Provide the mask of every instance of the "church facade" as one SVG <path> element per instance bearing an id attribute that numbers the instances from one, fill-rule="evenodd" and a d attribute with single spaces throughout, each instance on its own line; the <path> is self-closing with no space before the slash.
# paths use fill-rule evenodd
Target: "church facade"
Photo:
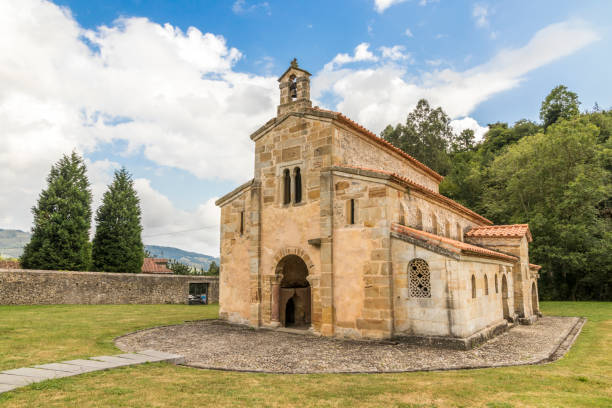
<path id="1" fill-rule="evenodd" d="M 309 74 L 294 61 L 280 79 L 280 102 L 276 116 L 250 135 L 255 147 L 254 178 L 218 200 L 221 217 L 220 317 L 228 321 L 258 327 L 294 327 L 326 336 L 379 339 L 402 337 L 420 342 L 439 342 L 461 347 L 470 347 L 506 329 L 515 322 L 530 324 L 539 315 L 537 284 L 539 266 L 529 263 L 528 247 L 531 237 L 528 225 L 492 225 L 491 221 L 439 193 L 437 188 L 443 177 L 340 113 L 311 107 Z"/>

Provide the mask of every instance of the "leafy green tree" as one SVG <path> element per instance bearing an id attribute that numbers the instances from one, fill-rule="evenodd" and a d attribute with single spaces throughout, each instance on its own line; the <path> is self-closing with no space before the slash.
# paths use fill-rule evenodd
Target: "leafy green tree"
<path id="1" fill-rule="evenodd" d="M 134 187 L 134 183 L 127 169 L 123 168 L 115 172 L 113 181 L 104 194 L 101 206 L 97 209 L 96 218 L 97 225 L 93 245 L 92 254 L 93 268 L 98 271 L 115 272 L 140 273 L 142 267 L 144 255 L 144 249 L 141 237 L 142 228 L 140 202 Z"/>
<path id="2" fill-rule="evenodd" d="M 544 129 L 562 119 L 568 120 L 579 115 L 579 107 L 580 103 L 576 93 L 569 91 L 567 87 L 563 85 L 559 85 L 552 90 L 541 104 L 540 115 L 540 119 L 543 121 Z"/>
<path id="3" fill-rule="evenodd" d="M 181 275 L 189 275 L 194 273 L 192 273 L 192 269 L 191 267 L 176 260 L 171 259 L 168 263 L 168 268 L 173 271 L 174 274 Z"/>
<path id="4" fill-rule="evenodd" d="M 89 242 L 89 232 L 91 225 L 91 205 L 92 197 L 84 161 L 75 151 L 69 156 L 65 155 L 52 167 L 47 179 L 47 188 L 40 193 L 37 205 L 32 210 L 34 217 L 31 241 L 25 246 L 21 261 L 22 266 L 27 269 L 64 270 L 88 270 L 91 262 L 91 246 Z"/>
<path id="5" fill-rule="evenodd" d="M 212 261 L 210 265 L 208 270 L 207 275 L 219 275 L 219 267 L 216 263 L 215 261 Z"/>
<path id="6" fill-rule="evenodd" d="M 451 165 L 448 155 L 448 151 L 454 141 L 455 136 L 450 125 L 451 119 L 440 107 L 433 109 L 425 99 L 420 99 L 413 111 L 409 113 L 405 125 L 398 124 L 395 128 L 389 125 L 381 132 L 381 137 L 441 174 L 446 174 Z"/>
<path id="7" fill-rule="evenodd" d="M 529 223 L 534 239 L 529 255 L 534 262 L 542 264 L 544 273 L 540 283 L 541 293 L 544 298 L 565 299 L 610 299 L 612 287 L 612 230 L 610 220 L 600 216 L 598 206 L 612 194 L 611 173 L 605 166 L 612 150 L 597 143 L 599 129 L 588 121 L 575 119 L 570 121 L 563 120 L 549 127 L 546 132 L 526 137 L 510 147 L 493 162 L 490 168 L 488 187 L 483 197 L 488 216 L 498 223 Z"/>

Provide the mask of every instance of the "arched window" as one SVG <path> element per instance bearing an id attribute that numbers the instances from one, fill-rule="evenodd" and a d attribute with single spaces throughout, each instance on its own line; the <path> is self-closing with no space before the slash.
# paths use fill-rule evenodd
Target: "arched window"
<path id="1" fill-rule="evenodd" d="M 496 273 L 495 278 L 495 292 L 498 293 L 499 293 L 498 286 L 498 276 Z"/>
<path id="2" fill-rule="evenodd" d="M 294 183 L 295 189 L 294 202 L 296 203 L 300 203 L 302 198 L 302 187 L 301 176 L 301 172 L 299 167 L 294 168 Z"/>
<path id="3" fill-rule="evenodd" d="M 449 238 L 451 237 L 450 228 L 450 222 L 446 221 L 445 226 L 445 230 L 444 235 Z"/>
<path id="4" fill-rule="evenodd" d="M 285 169 L 283 173 L 283 203 L 288 205 L 291 201 L 291 178 L 289 169 Z"/>
<path id="5" fill-rule="evenodd" d="M 431 218 L 432 227 L 432 231 L 434 234 L 438 234 L 438 221 L 436 215 L 432 213 Z"/>
<path id="6" fill-rule="evenodd" d="M 422 259 L 414 259 L 409 262 L 408 268 L 409 270 L 410 296 L 416 298 L 431 298 L 431 291 L 430 272 L 429 267 L 426 261 Z"/>
<path id="7" fill-rule="evenodd" d="M 471 277 L 471 288 L 472 298 L 476 298 L 476 282 L 475 277 L 473 274 Z"/>
<path id="8" fill-rule="evenodd" d="M 462 241 L 463 241 L 463 231 L 461 226 L 458 222 L 456 225 L 457 240 Z"/>
<path id="9" fill-rule="evenodd" d="M 297 97 L 297 86 L 296 77 L 295 75 L 291 75 L 289 79 L 289 95 L 292 101 L 296 99 Z"/>
<path id="10" fill-rule="evenodd" d="M 416 214 L 415 227 L 418 229 L 422 230 L 423 228 L 423 218 L 421 210 L 417 208 L 416 210 Z"/>
<path id="11" fill-rule="evenodd" d="M 487 295 L 489 294 L 488 281 L 487 275 L 484 275 L 484 294 Z"/>

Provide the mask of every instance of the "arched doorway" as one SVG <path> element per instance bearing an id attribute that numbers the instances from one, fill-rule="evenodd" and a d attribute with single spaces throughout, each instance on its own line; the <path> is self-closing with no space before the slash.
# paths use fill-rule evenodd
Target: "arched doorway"
<path id="1" fill-rule="evenodd" d="M 283 277 L 280 282 L 279 311 L 280 322 L 282 326 L 287 327 L 302 328 L 306 329 L 310 327 L 311 319 L 311 290 L 310 285 L 307 279 L 308 272 L 308 268 L 303 259 L 296 255 L 287 255 L 279 261 L 276 272 Z"/>
<path id="2" fill-rule="evenodd" d="M 509 308 L 508 301 L 508 286 L 506 276 L 504 273 L 502 276 L 502 298 L 503 314 L 503 318 L 509 320 L 510 320 Z"/>
<path id="3" fill-rule="evenodd" d="M 534 314 L 534 315 L 538 313 L 538 296 L 536 286 L 534 281 L 532 284 L 531 292 L 532 310 L 532 314 Z"/>

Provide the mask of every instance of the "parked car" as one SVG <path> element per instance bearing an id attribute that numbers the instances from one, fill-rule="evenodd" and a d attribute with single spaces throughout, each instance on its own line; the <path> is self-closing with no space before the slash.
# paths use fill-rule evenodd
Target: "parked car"
<path id="1" fill-rule="evenodd" d="M 188 302 L 190 305 L 193 304 L 207 304 L 207 294 L 195 295 L 190 294 L 188 297 Z"/>

